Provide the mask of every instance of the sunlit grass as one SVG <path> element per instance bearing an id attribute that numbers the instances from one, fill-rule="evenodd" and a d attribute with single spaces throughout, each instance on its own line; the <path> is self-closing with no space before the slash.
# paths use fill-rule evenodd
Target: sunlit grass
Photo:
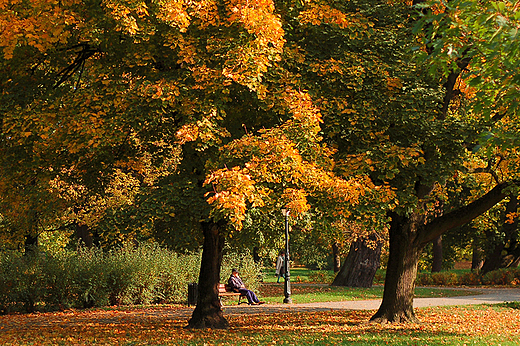
<path id="1" fill-rule="evenodd" d="M 315 285 L 301 285 L 295 284 L 291 286 L 291 296 L 294 303 L 305 303 L 335 301 L 346 301 L 361 300 L 378 299 L 382 298 L 383 290 L 383 286 L 374 286 L 371 288 L 358 288 Z M 464 290 L 429 288 L 424 288 L 420 287 L 415 289 L 415 297 L 420 298 L 461 296 L 464 295 L 475 294 L 475 292 Z M 284 285 L 281 283 L 277 285 L 269 284 L 262 285 L 258 293 L 260 297 L 265 301 L 269 303 L 282 303 L 284 296 Z"/>

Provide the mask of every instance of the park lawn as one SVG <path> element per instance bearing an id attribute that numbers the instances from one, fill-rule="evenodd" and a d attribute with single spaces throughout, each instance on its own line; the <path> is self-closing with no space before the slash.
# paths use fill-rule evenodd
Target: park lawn
<path id="1" fill-rule="evenodd" d="M 435 307 L 416 309 L 417 316 L 423 322 L 418 324 L 390 324 L 382 325 L 366 323 L 374 311 L 341 311 L 270 314 L 247 314 L 227 316 L 231 326 L 229 330 L 185 330 L 189 313 L 179 317 L 179 312 L 188 310 L 175 307 L 158 307 L 154 309 L 129 309 L 74 311 L 34 314 L 0 316 L 0 343 L 7 346 L 32 345 L 189 345 L 381 345 L 518 345 L 520 338 L 520 312 L 519 305 L 496 305 Z"/>
<path id="2" fill-rule="evenodd" d="M 334 276 L 334 272 L 331 270 L 314 270 L 303 267 L 295 267 L 290 269 L 290 274 L 291 282 L 307 282 L 305 283 L 311 282 L 315 282 L 312 277 L 317 273 L 321 273 L 327 275 L 331 280 Z M 265 269 L 263 273 L 263 282 L 270 283 L 276 283 L 277 279 L 274 269 Z M 281 277 L 280 282 L 284 281 Z M 324 284 L 325 282 L 319 282 Z M 331 282 L 326 282 L 327 284 Z"/>
<path id="3" fill-rule="evenodd" d="M 374 286 L 370 288 L 362 288 L 342 287 L 322 285 L 302 284 L 293 284 L 291 287 L 291 297 L 294 303 L 307 303 L 316 302 L 339 301 L 382 299 L 383 290 L 383 286 Z M 458 289 L 421 287 L 415 288 L 415 297 L 419 298 L 440 297 L 446 297 L 477 294 L 473 291 Z M 259 288 L 258 293 L 262 300 L 271 303 L 282 303 L 284 296 L 284 289 L 283 282 L 279 284 L 264 284 Z"/>

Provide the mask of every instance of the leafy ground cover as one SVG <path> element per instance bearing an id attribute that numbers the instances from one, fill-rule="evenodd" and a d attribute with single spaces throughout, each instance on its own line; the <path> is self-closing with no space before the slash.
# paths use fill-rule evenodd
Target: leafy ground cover
<path id="1" fill-rule="evenodd" d="M 30 345 L 195 345 L 327 345 L 335 344 L 366 345 L 518 345 L 520 338 L 520 309 L 518 304 L 503 304 L 460 307 L 437 307 L 417 309 L 417 314 L 422 324 L 393 324 L 381 325 L 366 323 L 374 311 L 358 311 L 300 312 L 276 314 L 239 314 L 227 316 L 232 326 L 229 330 L 188 330 L 184 328 L 192 310 L 176 306 L 164 306 L 151 309 L 121 308 L 110 310 L 103 309 L 33 314 L 0 316 L 0 343 L 7 346 Z"/>
<path id="2" fill-rule="evenodd" d="M 359 300 L 378 299 L 382 298 L 383 290 L 383 286 L 374 286 L 371 288 L 362 288 L 340 287 L 335 286 L 295 284 L 291 286 L 291 297 L 294 303 L 324 302 L 329 301 L 342 301 Z M 455 289 L 433 288 L 420 287 L 415 289 L 415 296 L 419 298 L 432 297 L 445 297 L 467 295 L 476 293 L 465 290 Z M 269 303 L 282 303 L 284 295 L 284 287 L 282 283 L 279 284 L 263 284 L 258 291 L 259 296 L 265 301 Z"/>

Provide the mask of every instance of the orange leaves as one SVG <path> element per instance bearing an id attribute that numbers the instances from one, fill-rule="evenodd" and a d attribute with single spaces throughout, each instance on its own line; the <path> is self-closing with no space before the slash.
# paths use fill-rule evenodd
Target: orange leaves
<path id="1" fill-rule="evenodd" d="M 311 196 L 330 206 L 329 210 L 333 214 L 341 214 L 345 216 L 349 214 L 348 209 L 359 202 L 367 189 L 374 189 L 373 185 L 367 177 L 356 177 L 346 180 L 336 176 L 325 167 L 304 159 L 296 144 L 279 131 L 273 129 L 257 137 L 247 136 L 233 142 L 223 148 L 223 155 L 221 159 L 224 163 L 234 159 L 240 159 L 243 163 L 243 168 L 223 169 L 217 170 L 208 177 L 205 184 L 214 184 L 214 195 L 207 200 L 217 210 L 224 211 L 236 228 L 240 228 L 248 202 L 257 207 L 265 205 L 271 208 L 278 208 L 283 207 L 290 208 L 295 216 L 311 209 L 307 197 Z M 322 154 L 327 155 L 326 149 Z"/>
<path id="2" fill-rule="evenodd" d="M 216 210 L 220 210 L 224 215 L 228 217 L 231 223 L 238 229 L 242 228 L 242 223 L 246 210 L 246 203 L 249 202 L 256 206 L 263 206 L 263 201 L 258 195 L 258 191 L 247 170 L 240 169 L 238 166 L 231 169 L 221 169 L 209 175 L 204 184 L 213 184 L 215 190 L 213 196 L 207 199 L 209 204 L 216 203 Z"/>
<path id="3" fill-rule="evenodd" d="M 402 81 L 398 78 L 392 78 L 388 77 L 387 80 L 387 85 L 388 89 L 392 91 L 397 89 L 401 89 L 403 86 Z"/>
<path id="4" fill-rule="evenodd" d="M 323 24 L 336 25 L 342 29 L 355 28 L 360 32 L 367 29 L 373 25 L 363 18 L 364 17 L 344 13 L 337 9 L 333 8 L 326 4 L 324 4 L 319 1 L 309 0 L 306 1 L 307 9 L 300 13 L 299 19 L 302 24 L 320 25 Z"/>
<path id="5" fill-rule="evenodd" d="M 0 316 L 2 328 L 2 342 L 6 345 L 23 345 L 27 344 L 50 345 L 62 344 L 79 345 L 105 344 L 110 345 L 192 344 L 201 345 L 259 344 L 272 345 L 288 344 L 299 345 L 324 344 L 328 345 L 352 343 L 357 345 L 392 344 L 431 345 L 449 344 L 464 345 L 517 344 L 520 331 L 519 309 L 467 307 L 449 307 L 417 309 L 417 316 L 426 323 L 414 324 L 391 323 L 383 325 L 367 322 L 374 311 L 346 311 L 342 310 L 309 312 L 294 306 L 289 308 L 277 308 L 272 313 L 255 313 L 251 307 L 247 313 L 235 312 L 233 308 L 224 312 L 233 327 L 228 330 L 191 330 L 184 328 L 193 310 L 176 306 L 166 306 L 143 309 L 119 309 L 114 311 L 98 310 Z"/>
<path id="6" fill-rule="evenodd" d="M 165 22 L 169 25 L 176 27 L 178 27 L 181 32 L 185 32 L 189 26 L 191 18 L 186 9 L 186 1 L 157 1 L 160 9 L 157 14 L 157 17 Z M 199 7 L 199 13 L 209 13 L 214 14 L 217 10 L 212 2 L 213 8 L 207 8 L 203 6 L 203 3 L 210 3 L 207 1 L 203 2 L 201 1 L 197 4 Z M 217 18 L 217 16 L 213 15 L 209 17 Z"/>
<path id="7" fill-rule="evenodd" d="M 65 28 L 76 23 L 75 14 L 67 7 L 75 2 L 73 1 L 68 1 L 60 3 L 52 0 L 43 0 L 26 2 L 14 0 L 15 1 L 4 1 L 0 2 L 0 47 L 3 48 L 4 59 L 12 59 L 15 47 L 26 46 L 31 46 L 35 48 L 40 52 L 44 52 L 58 42 L 62 43 L 66 41 L 69 35 Z"/>
<path id="8" fill-rule="evenodd" d="M 284 44 L 284 33 L 280 19 L 274 12 L 274 5 L 272 0 L 249 1 L 247 0 L 231 0 L 227 2 L 228 18 L 229 24 L 240 24 L 247 31 L 250 36 L 250 40 L 249 44 L 245 45 L 236 46 L 229 50 L 227 54 L 228 59 L 224 71 L 224 75 L 236 82 L 247 86 L 253 90 L 258 90 L 261 85 L 262 76 L 273 63 L 280 60 Z"/>
<path id="9" fill-rule="evenodd" d="M 303 213 L 309 210 L 310 206 L 307 201 L 307 194 L 305 190 L 301 189 L 288 188 L 283 191 L 281 198 L 281 204 L 286 208 L 290 210 L 293 214 L 298 215 Z"/>
<path id="10" fill-rule="evenodd" d="M 293 89 L 288 87 L 282 95 L 284 103 L 289 109 L 295 119 L 300 121 L 305 120 L 309 122 L 313 122 L 317 123 L 322 122 L 319 108 L 315 106 L 310 96 L 307 92 L 299 91 Z"/>
<path id="11" fill-rule="evenodd" d="M 196 125 L 192 124 L 186 124 L 177 130 L 176 135 L 177 140 L 179 144 L 184 144 L 188 142 L 195 141 L 198 137 L 198 128 Z"/>

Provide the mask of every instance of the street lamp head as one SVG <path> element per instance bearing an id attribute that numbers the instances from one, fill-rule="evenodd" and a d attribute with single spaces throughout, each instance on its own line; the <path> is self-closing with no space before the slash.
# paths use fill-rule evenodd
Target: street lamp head
<path id="1" fill-rule="evenodd" d="M 290 209 L 284 208 L 281 209 L 283 215 L 288 217 L 290 213 Z"/>

